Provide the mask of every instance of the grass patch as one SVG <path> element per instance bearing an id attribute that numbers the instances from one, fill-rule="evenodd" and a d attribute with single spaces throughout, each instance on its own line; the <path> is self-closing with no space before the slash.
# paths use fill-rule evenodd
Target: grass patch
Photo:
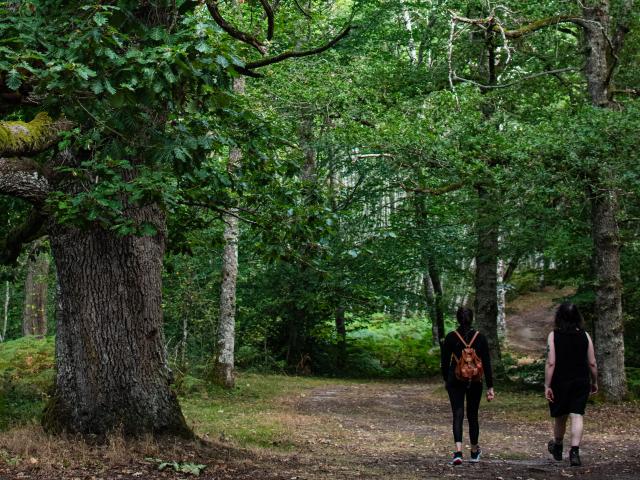
<path id="1" fill-rule="evenodd" d="M 231 442 L 234 446 L 266 448 L 288 451 L 295 447 L 292 438 L 292 426 L 290 408 L 285 404 L 290 400 L 301 397 L 309 390 L 327 384 L 327 379 L 244 373 L 238 376 L 235 389 L 229 390 L 202 384 L 202 391 L 180 398 L 183 411 L 187 420 L 197 434 L 206 438 Z"/>

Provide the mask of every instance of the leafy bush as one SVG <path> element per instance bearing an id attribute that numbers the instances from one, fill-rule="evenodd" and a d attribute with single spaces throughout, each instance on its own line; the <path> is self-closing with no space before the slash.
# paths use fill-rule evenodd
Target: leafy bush
<path id="1" fill-rule="evenodd" d="M 42 410 L 47 393 L 53 384 L 54 376 L 54 340 L 52 336 L 41 340 L 30 336 L 0 344 L 0 430 L 8 428 L 13 425 L 29 422 L 39 417 Z"/>
<path id="2" fill-rule="evenodd" d="M 636 399 L 640 399 L 640 368 L 632 367 L 626 369 L 628 385 L 629 394 Z"/>
<path id="3" fill-rule="evenodd" d="M 419 317 L 394 320 L 380 313 L 361 318 L 352 318 L 347 321 L 347 330 L 345 364 L 339 373 L 343 376 L 378 378 L 420 377 L 437 375 L 440 370 L 440 360 L 439 349 L 432 346 L 431 323 L 428 319 Z M 338 340 L 331 323 L 327 322 L 322 330 L 316 329 L 316 346 L 312 360 L 315 373 L 323 374 L 336 374 L 336 360 L 339 350 Z"/>

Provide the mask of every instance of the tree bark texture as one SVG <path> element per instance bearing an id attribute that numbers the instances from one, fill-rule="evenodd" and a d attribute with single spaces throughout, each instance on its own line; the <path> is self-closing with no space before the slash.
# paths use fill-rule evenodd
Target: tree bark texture
<path id="1" fill-rule="evenodd" d="M 594 265 L 596 277 L 596 319 L 594 337 L 594 343 L 598 365 L 600 388 L 608 399 L 616 401 L 622 400 L 627 395 L 627 387 L 624 358 L 624 345 L 621 297 L 622 284 L 620 269 L 620 239 L 617 222 L 618 203 L 616 193 L 610 189 L 600 194 L 592 194 L 591 200 L 592 210 L 592 234 L 594 245 Z"/>
<path id="2" fill-rule="evenodd" d="M 47 332 L 47 301 L 49 266 L 49 256 L 47 252 L 41 251 L 39 246 L 36 246 L 27 261 L 27 274 L 25 282 L 25 299 L 22 328 L 24 336 L 44 336 Z"/>
<path id="3" fill-rule="evenodd" d="M 226 388 L 233 388 L 235 384 L 234 367 L 236 300 L 236 296 L 238 269 L 238 254 L 239 230 L 238 209 L 233 206 L 228 213 L 223 215 L 224 227 L 224 246 L 222 262 L 222 275 L 218 326 L 217 335 L 217 348 L 214 369 L 214 381 Z M 231 175 L 240 165 L 242 158 L 242 152 L 239 148 L 235 147 L 230 150 L 228 165 L 228 170 Z M 234 78 L 233 88 L 235 93 L 244 95 L 245 87 L 245 77 Z"/>
<path id="4" fill-rule="evenodd" d="M 166 232 L 164 215 L 156 205 L 142 207 L 128 207 L 125 213 L 136 222 L 148 222 L 156 226 L 158 232 L 154 237 L 120 236 L 98 227 L 82 230 L 57 224 L 52 220 L 48 227 L 52 250 L 56 263 L 60 292 L 57 308 L 56 364 L 57 370 L 54 393 L 45 411 L 43 425 L 47 431 L 102 435 L 117 429 L 128 435 L 138 435 L 142 433 L 192 435 L 183 418 L 176 396 L 171 389 L 172 373 L 168 365 L 163 330 L 161 303 L 161 274 Z"/>
<path id="5" fill-rule="evenodd" d="M 627 394 L 627 385 L 624 364 L 624 345 L 622 311 L 622 284 L 620 272 L 620 246 L 621 242 L 617 222 L 619 208 L 616 190 L 607 185 L 607 173 L 602 169 L 595 185 L 590 192 L 592 211 L 592 231 L 594 266 L 596 278 L 596 302 L 595 347 L 599 369 L 599 380 L 601 388 L 607 398 L 616 401 L 622 400 Z M 583 6 L 583 15 L 588 22 L 585 26 L 586 58 L 585 75 L 591 103 L 595 106 L 606 108 L 616 107 L 612 99 L 611 86 L 619 52 L 629 25 L 633 2 L 626 2 L 620 12 L 615 33 L 612 27 L 613 22 L 610 13 L 609 1 L 602 0 L 595 2 L 589 2 Z"/>
<path id="6" fill-rule="evenodd" d="M 492 364 L 496 370 L 501 368 L 501 354 L 497 326 L 498 313 L 497 282 L 497 267 L 499 250 L 498 239 L 498 230 L 496 222 L 495 213 L 492 208 L 494 200 L 484 187 L 478 187 L 479 203 L 479 211 L 477 221 L 477 244 L 475 282 L 476 296 L 475 300 L 476 320 L 477 328 L 486 336 L 489 346 Z"/>

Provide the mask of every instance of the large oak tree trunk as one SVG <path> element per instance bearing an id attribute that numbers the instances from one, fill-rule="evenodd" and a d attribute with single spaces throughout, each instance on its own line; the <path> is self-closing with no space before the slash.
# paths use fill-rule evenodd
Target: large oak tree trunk
<path id="1" fill-rule="evenodd" d="M 36 246 L 33 251 L 29 256 L 27 263 L 27 274 L 25 282 L 25 301 L 23 315 L 23 336 L 44 336 L 47 332 L 47 295 L 48 289 L 49 257 L 46 252 L 40 251 L 40 247 Z"/>
<path id="2" fill-rule="evenodd" d="M 98 227 L 82 230 L 50 222 L 49 234 L 58 274 L 60 293 L 58 300 L 56 350 L 57 373 L 54 393 L 45 412 L 43 424 L 48 431 L 59 432 L 63 431 L 102 435 L 117 429 L 130 436 L 146 432 L 191 435 L 183 417 L 176 397 L 171 389 L 172 373 L 168 365 L 164 339 L 161 304 L 161 272 L 165 241 L 165 218 L 158 206 L 150 206 L 127 209 L 127 215 L 137 222 L 148 222 L 158 227 L 158 234 L 152 237 L 120 236 Z"/>

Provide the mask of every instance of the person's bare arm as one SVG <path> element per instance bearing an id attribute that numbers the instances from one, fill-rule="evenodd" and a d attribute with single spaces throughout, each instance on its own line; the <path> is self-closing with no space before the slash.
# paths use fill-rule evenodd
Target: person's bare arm
<path id="1" fill-rule="evenodd" d="M 548 337 L 547 346 L 547 359 L 545 367 L 545 397 L 548 401 L 553 402 L 554 398 L 553 392 L 550 386 L 555 368 L 556 357 L 555 353 L 554 340 L 554 333 L 555 332 L 551 331 Z"/>
<path id="2" fill-rule="evenodd" d="M 596 394 L 598 390 L 597 375 L 598 377 L 597 365 L 593 343 L 588 333 L 587 332 L 588 343 L 588 347 L 587 358 L 591 376 L 591 394 Z"/>

